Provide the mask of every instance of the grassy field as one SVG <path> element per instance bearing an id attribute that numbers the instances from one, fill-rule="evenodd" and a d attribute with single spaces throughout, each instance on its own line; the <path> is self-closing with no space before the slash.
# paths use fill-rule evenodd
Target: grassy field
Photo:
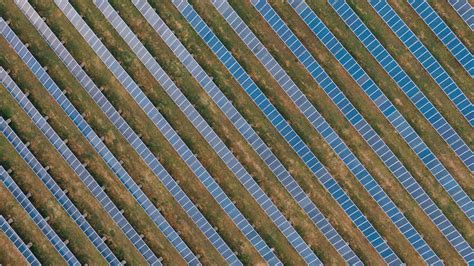
<path id="1" fill-rule="evenodd" d="M 3 202 L 0 206 L 0 213 L 7 221 L 11 218 L 14 222 L 10 225 L 25 243 L 25 244 L 32 243 L 30 249 L 34 254 L 38 260 L 56 265 L 66 265 L 59 254 L 29 216 L 5 186 L 1 183 L 0 188 L 0 202 Z M 12 243 L 8 244 L 9 240 L 7 236 L 0 233 L 0 247 L 2 247 L 2 251 L 0 251 L 0 263 L 3 264 L 6 262 L 16 265 L 25 263 L 18 251 L 13 251 L 16 249 Z"/>
<path id="2" fill-rule="evenodd" d="M 52 1 L 31 0 L 30 3 L 224 240 L 245 265 L 261 265 L 266 263 L 148 117 Z M 63 64 L 11 0 L 0 2 L 0 13 L 132 177 L 204 265 L 224 265 L 224 259 Z M 257 154 L 171 51 L 166 44 L 129 1 L 109 0 L 123 19 L 198 111 L 290 222 L 324 264 L 341 265 L 345 261 L 317 228 Z M 217 154 L 195 128 L 91 1 L 69 1 L 170 124 L 264 240 L 284 264 L 298 265 L 305 262 Z M 152 0 L 148 1 L 226 96 L 252 126 L 338 232 L 364 263 L 378 265 L 385 262 L 170 1 Z M 446 265 L 459 265 L 465 262 L 249 2 L 230 0 L 231 5 L 324 117 Z M 423 264 L 422 259 L 374 200 L 356 179 L 209 1 L 188 0 L 405 264 Z M 11 71 L 10 75 L 63 140 L 67 138 L 69 147 L 158 257 L 162 257 L 165 264 L 180 265 L 185 262 L 111 170 L 3 38 L 0 38 L 0 66 Z M 285 1 L 269 1 L 285 22 L 295 33 L 339 87 L 383 139 L 448 218 L 471 245 L 474 243 L 474 226 L 350 76 Z M 144 259 L 76 175 L 6 90 L 0 85 L 0 116 L 12 119 L 11 126 L 120 260 L 129 264 L 145 264 Z M 369 74 L 471 197 L 474 196 L 473 175 L 417 110 L 395 83 L 324 0 L 307 2 L 358 62 Z M 0 136 L 0 165 L 14 171 L 10 174 L 25 193 L 31 192 L 31 201 L 63 240 L 70 240 L 68 246 L 82 264 L 105 265 L 105 260 L 3 136 Z M 472 149 L 474 145 L 472 129 L 430 76 L 365 1 L 347 1 L 397 61 Z M 441 63 L 472 101 L 474 81 L 405 1 L 390 0 L 392 6 Z M 33 243 L 31 248 L 41 263 L 61 265 L 65 262 L 8 191 L 0 185 L 0 214 L 15 221 L 12 226 L 26 243 Z M 469 28 L 445 0 L 429 2 L 472 52 L 474 39 Z M 0 251 L 0 264 L 21 265 L 24 264 L 14 246 L 0 233 L 0 246 L 5 246 L 8 254 Z"/>
<path id="3" fill-rule="evenodd" d="M 404 21 L 423 43 L 458 85 L 464 92 L 472 102 L 474 98 L 474 81 L 449 51 L 424 22 L 422 18 L 414 11 L 408 3 L 398 0 L 388 1 L 394 10 L 401 16 Z M 469 37 L 472 38 L 472 31 Z"/>

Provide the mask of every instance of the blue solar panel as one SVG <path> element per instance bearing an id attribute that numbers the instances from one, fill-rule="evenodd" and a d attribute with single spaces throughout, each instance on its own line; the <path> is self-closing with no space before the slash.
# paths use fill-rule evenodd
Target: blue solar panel
<path id="1" fill-rule="evenodd" d="M 0 229 L 9 239 L 15 246 L 17 249 L 22 255 L 26 262 L 30 265 L 36 266 L 41 265 L 41 264 L 29 248 L 17 234 L 5 218 L 1 215 L 0 216 Z"/>
<path id="2" fill-rule="evenodd" d="M 319 161 L 316 157 L 294 130 L 271 103 L 240 65 L 237 61 L 227 50 L 224 46 L 210 29 L 209 27 L 205 26 L 198 33 L 201 37 L 238 82 L 245 91 L 276 128 L 315 176 L 326 189 L 336 200 L 350 218 L 372 244 L 382 239 L 379 234 L 337 183 L 327 170 Z M 202 20 L 186 1 L 172 1 L 184 17 L 193 25 L 194 20 L 200 20 L 204 24 Z M 399 261 L 399 259 L 387 244 L 383 241 L 374 248 L 389 262 Z M 366 224 L 368 228 L 360 228 Z M 218 55 L 221 50 L 226 52 Z"/>
<path id="3" fill-rule="evenodd" d="M 448 0 L 449 3 L 462 19 L 471 29 L 472 30 L 474 30 L 474 9 L 471 5 L 468 0 Z"/>
<path id="4" fill-rule="evenodd" d="M 440 17 L 434 10 L 427 1 L 413 0 L 407 1 L 430 28 L 457 60 L 471 76 L 474 76 L 474 58 L 471 53 L 457 37 L 448 26 Z"/>
<path id="5" fill-rule="evenodd" d="M 182 256 L 190 262 L 198 262 L 196 257 L 182 240 L 177 233 L 169 224 L 140 188 L 125 170 L 120 163 L 114 156 L 71 103 L 60 89 L 49 76 L 20 40 L 8 26 L 2 21 L 5 27 L 2 31 L 3 35 L 21 57 L 22 59 L 33 72 L 38 79 L 45 87 L 48 92 L 56 101 L 71 119 L 85 137 L 113 171 L 119 179 L 133 195 L 136 200 L 140 205 L 152 219 L 165 236 L 175 247 Z"/>
<path id="6" fill-rule="evenodd" d="M 379 15 L 418 60 L 425 69 L 432 77 L 444 92 L 454 104 L 470 124 L 472 126 L 474 126 L 474 107 L 468 98 L 429 51 L 390 6 L 385 0 L 372 0 L 368 1 Z"/>
<path id="7" fill-rule="evenodd" d="M 415 131 L 398 111 L 375 83 L 353 58 L 321 21 L 305 2 L 301 1 L 293 1 L 292 6 L 300 16 L 307 24 L 312 23 L 310 28 L 318 39 L 319 39 L 338 60 L 345 69 L 375 104 L 406 142 L 455 201 L 468 218 L 474 220 L 474 204 L 452 176 L 435 156 Z M 344 108 L 339 103 L 340 110 Z M 455 186 L 450 188 L 451 183 Z M 436 171 L 438 168 L 443 170 Z M 328 46 L 332 42 L 333 44 Z"/>
<path id="8" fill-rule="evenodd" d="M 96 53 L 115 76 L 127 91 L 162 132 L 167 139 L 176 139 L 170 141 L 182 147 L 184 144 L 181 139 L 171 138 L 177 136 L 175 132 L 164 118 L 148 99 L 138 86 L 119 64 L 112 55 L 88 26 L 80 17 L 69 3 L 62 1 L 55 1 L 58 6 L 73 24 L 79 32 L 91 46 Z M 190 217 L 214 246 L 221 255 L 231 264 L 241 264 L 237 257 L 217 233 L 216 229 L 208 222 L 202 214 L 162 166 L 155 157 L 154 167 L 151 169 L 157 177 L 163 176 L 162 181 L 182 207 L 183 207 Z M 144 151 L 146 146 L 136 145 L 138 143 L 131 143 L 140 155 Z M 193 155 L 188 152 L 186 160 L 191 160 Z M 168 183 L 163 182 L 165 180 L 173 181 Z"/>
<path id="9" fill-rule="evenodd" d="M 325 218 L 296 182 L 269 148 L 260 138 L 247 122 L 224 95 L 206 73 L 192 57 L 186 49 L 146 1 L 133 1 L 136 6 L 155 30 L 162 38 L 201 85 L 202 87 L 229 119 L 237 129 L 267 165 L 290 194 L 307 214 L 314 223 L 323 233 L 339 252 L 349 261 L 353 263 L 358 263 L 359 259 Z M 281 222 L 277 224 L 283 232 L 289 232 L 284 235 L 296 235 L 298 233 L 288 230 L 289 226 Z M 303 243 L 301 238 L 292 237 L 290 243 L 295 247 L 299 246 Z M 305 259 L 308 263 L 316 257 L 311 253 L 305 253 L 312 256 L 305 255 Z M 278 216 L 270 215 L 271 218 L 277 221 L 283 221 Z M 194 24 L 202 28 L 206 24 L 197 22 Z M 222 53 L 226 56 L 231 55 L 228 53 Z M 268 209 L 272 210 L 277 208 L 269 207 Z M 301 254 L 306 251 L 302 250 Z"/>
<path id="10" fill-rule="evenodd" d="M 38 227 L 44 235 L 54 247 L 68 265 L 80 265 L 80 263 L 75 256 L 69 249 L 63 241 L 50 226 L 47 222 L 41 215 L 36 208 L 30 201 L 27 196 L 23 192 L 5 169 L 0 165 L 0 180 L 3 184 L 6 189 L 13 195 L 16 200 L 21 206 L 28 214 L 29 216 Z M 2 71 L 0 67 L 0 72 Z"/>
<path id="11" fill-rule="evenodd" d="M 110 264 L 118 265 L 120 262 L 105 243 L 104 241 L 91 226 L 77 208 L 71 201 L 66 194 L 57 184 L 47 171 L 34 156 L 2 117 L 0 117 L 0 130 L 17 152 L 23 159 L 48 189 L 63 208 L 82 230 L 91 242 L 105 259 Z M 6 23 L 0 17 L 0 28 Z"/>
<path id="12" fill-rule="evenodd" d="M 397 207 L 343 141 L 325 120 L 286 73 L 285 71 L 272 56 L 269 52 L 227 2 L 223 1 L 214 1 L 216 8 L 259 60 L 284 90 L 317 131 L 323 136 L 328 144 L 336 153 L 354 175 L 366 189 L 392 221 L 400 230 L 414 247 L 419 246 L 417 250 L 428 263 L 433 263 L 440 260 L 439 259 Z M 253 2 L 259 7 L 258 11 L 268 10 L 264 17 L 273 29 L 282 29 L 284 22 L 275 14 L 273 9 L 266 3 Z M 273 11 L 272 16 L 268 16 L 269 12 Z M 425 254 L 421 254 L 422 250 Z"/>
<path id="13" fill-rule="evenodd" d="M 97 200 L 132 243 L 150 264 L 159 263 L 159 259 L 154 254 L 135 230 L 130 224 L 101 187 L 78 159 L 40 113 L 29 100 L 26 96 L 14 82 L 8 74 L 0 69 L 0 81 L 5 87 L 37 127 L 50 142 L 58 152 L 69 165 Z"/>

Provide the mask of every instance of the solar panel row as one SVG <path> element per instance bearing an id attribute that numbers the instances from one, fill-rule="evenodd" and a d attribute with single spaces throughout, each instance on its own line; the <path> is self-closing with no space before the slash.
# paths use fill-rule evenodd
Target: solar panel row
<path id="1" fill-rule="evenodd" d="M 471 221 L 474 219 L 474 204 L 453 177 L 441 163 L 416 132 L 384 94 L 378 86 L 363 69 L 310 8 L 304 1 L 293 1 L 292 6 L 316 36 L 327 48 L 331 52 L 364 92 L 379 109 L 386 119 L 390 122 L 400 135 L 435 177 L 456 203 Z"/>
<path id="2" fill-rule="evenodd" d="M 407 2 L 412 6 L 412 7 L 442 42 L 471 76 L 474 76 L 474 57 L 470 52 L 434 10 L 427 1 L 417 1 L 411 0 Z"/>
<path id="3" fill-rule="evenodd" d="M 31 265 L 36 266 L 41 264 L 31 251 L 29 248 L 17 234 L 5 218 L 1 215 L 0 216 L 0 229 L 9 239 L 15 246 L 19 252 L 23 255 L 24 259 Z"/>
<path id="4" fill-rule="evenodd" d="M 159 259 L 157 258 L 139 235 L 126 219 L 121 212 L 108 196 L 103 189 L 92 176 L 65 143 L 54 130 L 47 121 L 34 106 L 6 72 L 2 72 L 0 67 L 0 81 L 29 117 L 32 121 L 48 140 L 76 174 L 114 221 L 137 249 L 150 264 L 159 263 Z"/>
<path id="5" fill-rule="evenodd" d="M 360 230 L 379 253 L 389 264 L 400 260 L 372 225 L 343 190 L 323 165 L 319 161 L 311 150 L 307 146 L 289 124 L 272 104 L 233 56 L 229 53 L 225 47 L 210 29 L 204 23 L 199 16 L 186 1 L 177 0 L 172 2 L 195 29 L 201 37 L 238 82 L 245 91 L 290 145 L 314 175 L 344 210 L 349 217 Z"/>
<path id="6" fill-rule="evenodd" d="M 474 170 L 474 156 L 471 150 L 436 108 L 398 64 L 367 27 L 357 16 L 354 11 L 350 8 L 348 4 L 343 1 L 330 1 L 330 3 L 339 15 L 384 69 L 392 78 L 437 132 L 450 146 L 469 169 Z"/>
<path id="7" fill-rule="evenodd" d="M 6 170 L 0 165 L 0 180 L 5 188 L 13 195 L 16 200 L 21 206 L 28 214 L 29 216 L 38 227 L 44 235 L 54 247 L 68 265 L 80 265 L 80 263 L 75 256 L 69 249 L 60 237 L 56 233 L 42 216 L 24 193 L 19 187 Z M 2 71 L 0 68 L 0 72 Z"/>
<path id="8" fill-rule="evenodd" d="M 109 264 L 119 265 L 120 262 L 105 243 L 104 241 L 91 226 L 68 197 L 65 192 L 61 189 L 45 169 L 28 149 L 26 145 L 25 145 L 2 117 L 0 117 L 0 130 L 17 152 L 40 179 L 68 214 L 82 230 L 99 252 Z"/>
<path id="9" fill-rule="evenodd" d="M 121 164 L 114 156 L 71 103 L 60 89 L 49 76 L 39 63 L 27 49 L 21 41 L 7 25 L 8 31 L 4 36 L 14 48 L 20 57 L 26 64 L 48 92 L 71 119 L 79 130 L 91 145 L 98 153 L 116 175 L 119 179 L 132 194 L 136 200 L 167 238 L 184 258 L 190 263 L 199 261 L 179 236 L 177 232 L 173 229 L 149 199 L 125 170 Z"/>
<path id="10" fill-rule="evenodd" d="M 474 107 L 468 98 L 429 51 L 409 28 L 385 0 L 370 0 L 369 2 L 374 9 L 410 51 L 418 60 L 435 81 L 454 104 L 470 124 L 472 126 L 474 126 Z"/>
<path id="11" fill-rule="evenodd" d="M 301 207 L 342 256 L 348 261 L 354 264 L 360 261 L 355 254 L 308 197 L 294 179 L 267 146 L 219 89 L 211 79 L 161 19 L 152 9 L 145 0 L 132 1 L 142 14 L 170 48 L 207 93 L 262 159 L 295 200 Z M 292 227 L 287 224 L 286 220 L 279 212 L 275 212 L 276 208 L 269 204 L 265 204 L 262 197 L 262 206 L 267 210 L 267 214 L 274 220 L 282 232 L 286 235 L 290 242 L 300 253 L 307 262 L 310 262 L 316 258 L 314 254 L 306 249 L 303 241 Z M 253 180 L 249 178 L 246 184 L 251 184 Z M 254 190 L 249 186 L 250 191 Z"/>
<path id="12" fill-rule="evenodd" d="M 274 28 L 279 36 L 305 67 L 315 80 L 338 107 L 347 119 L 355 128 L 377 154 L 379 157 L 410 194 L 415 199 L 419 205 L 444 234 L 450 236 L 450 239 L 455 240 L 457 244 L 463 238 L 458 238 L 459 233 L 430 198 L 422 188 L 375 131 L 360 114 L 348 100 L 327 74 L 287 26 L 283 23 L 277 23 L 272 22 Z M 264 12 L 268 12 L 269 9 Z"/>
<path id="13" fill-rule="evenodd" d="M 89 44 L 94 51 L 138 104 L 155 125 L 172 144 L 178 145 L 178 149 L 183 147 L 184 143 L 181 139 L 176 139 L 177 134 L 136 84 L 102 43 L 99 39 L 82 19 L 68 2 L 59 0 L 55 2 Z M 192 214 L 190 216 L 199 227 L 204 234 L 229 264 L 241 264 L 236 255 L 222 239 L 218 233 L 198 210 L 191 210 Z M 172 193 L 178 201 L 186 209 L 195 206 L 177 185 Z M 185 158 L 187 163 L 194 157 L 189 151 Z M 199 167 L 198 171 L 203 171 L 204 167 Z M 174 134 L 175 138 L 172 138 Z"/>
<path id="14" fill-rule="evenodd" d="M 448 0 L 449 3 L 453 8 L 459 15 L 463 20 L 471 29 L 472 30 L 474 30 L 474 10 L 468 0 Z"/>
<path id="15" fill-rule="evenodd" d="M 220 0 L 214 0 L 214 4 L 218 10 L 259 60 L 297 106 L 313 126 L 323 137 L 329 145 L 384 211 L 422 257 L 430 264 L 439 261 L 439 259 L 397 207 L 343 141 L 325 120 L 286 73 L 283 69 L 264 46 L 245 24 L 243 21 L 226 1 Z M 266 1 L 253 1 L 254 6 L 260 11 L 267 9 L 268 13 L 262 13 L 262 15 L 272 28 L 280 29 L 277 27 L 284 22 L 273 11 Z"/>
<path id="16" fill-rule="evenodd" d="M 106 1 L 95 1 L 99 8 L 138 57 L 164 89 L 211 146 L 214 150 L 252 195 L 261 206 L 266 206 L 270 216 L 275 216 L 283 218 L 283 222 L 288 223 L 286 219 L 280 214 L 275 214 L 278 210 L 271 202 L 268 196 L 264 195 L 263 191 L 217 135 L 181 92 L 179 89 L 138 39 L 136 36 Z M 266 260 L 270 264 L 276 264 L 281 262 L 275 255 L 251 226 L 222 190 L 212 178 L 208 172 L 199 168 L 205 169 L 196 159 L 192 154 L 193 161 L 189 160 L 188 165 L 193 167 L 195 173 L 223 208 L 231 217 L 257 250 Z M 185 156 L 192 153 L 181 140 L 173 145 L 180 156 Z M 171 139 L 176 139 L 180 140 L 178 136 L 171 135 Z M 179 143 L 180 147 L 175 144 Z"/>

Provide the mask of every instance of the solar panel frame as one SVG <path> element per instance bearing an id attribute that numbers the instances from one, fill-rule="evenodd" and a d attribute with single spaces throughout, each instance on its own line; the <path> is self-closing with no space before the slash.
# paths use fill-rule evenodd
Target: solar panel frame
<path id="1" fill-rule="evenodd" d="M 8 190 L 23 209 L 29 216 L 30 218 L 36 225 L 68 265 L 80 265 L 80 263 L 75 256 L 69 249 L 60 237 L 56 233 L 42 216 L 24 193 L 5 169 L 0 165 L 0 180 L 4 187 Z M 3 70 L 0 66 L 0 72 Z"/>
<path id="2" fill-rule="evenodd" d="M 317 21 L 318 30 L 316 30 L 316 25 L 309 28 L 313 31 L 315 37 L 322 42 L 341 64 L 347 72 L 358 84 L 362 90 L 372 101 L 383 115 L 392 125 L 403 139 L 410 147 L 433 175 L 439 183 L 449 194 L 467 217 L 474 221 L 474 202 L 470 201 L 468 196 L 450 173 L 445 168 L 421 138 L 390 101 L 378 86 L 354 59 L 344 47 L 321 21 L 318 16 L 314 13 L 304 1 L 298 0 L 291 3 L 292 8 L 298 13 L 305 23 L 308 24 L 307 19 L 311 19 L 311 21 Z M 327 47 L 329 40 L 323 41 L 327 37 L 335 41 L 335 46 Z M 328 31 L 322 39 L 319 34 L 324 31 Z M 432 171 L 437 167 L 443 169 L 439 172 Z M 449 183 L 455 184 L 453 188 L 449 189 Z M 461 195 L 461 199 L 455 199 L 457 194 Z M 362 76 L 358 78 L 357 73 L 361 73 Z M 345 107 L 338 106 L 342 109 Z M 362 77 L 365 77 L 362 81 Z"/>
<path id="3" fill-rule="evenodd" d="M 246 93 L 251 97 L 254 102 L 270 121 L 312 172 L 317 179 L 334 198 L 336 193 L 340 193 L 344 194 L 335 200 L 343 209 L 352 221 L 358 227 L 365 223 L 369 224 L 367 229 L 361 231 L 371 244 L 378 240 L 382 240 L 380 235 L 341 188 L 323 165 L 319 161 L 290 125 L 283 119 L 281 115 L 262 92 L 233 56 L 228 52 L 228 56 L 225 62 L 222 56 L 218 58 L 224 65 L 239 83 Z M 206 43 L 215 54 L 218 49 L 226 49 L 212 31 L 207 26 L 202 29 L 206 29 L 205 33 L 201 30 L 198 34 Z M 199 19 L 199 16 L 186 1 L 177 0 L 172 2 L 189 23 L 195 19 Z M 400 261 L 396 255 L 386 242 L 382 241 L 375 249 L 381 254 L 388 263 Z M 359 218 L 355 219 L 352 217 L 354 213 L 359 213 Z M 288 129 L 288 133 L 283 134 L 284 127 Z M 278 127 L 281 123 L 284 125 L 282 130 Z M 275 121 L 279 122 L 276 125 Z"/>

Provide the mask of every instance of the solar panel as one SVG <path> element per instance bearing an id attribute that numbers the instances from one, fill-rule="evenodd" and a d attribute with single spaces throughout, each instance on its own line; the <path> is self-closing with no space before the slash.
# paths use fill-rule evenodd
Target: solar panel
<path id="1" fill-rule="evenodd" d="M 316 38 L 320 40 L 336 58 L 344 68 L 358 84 L 361 89 L 375 104 L 388 121 L 390 122 L 400 135 L 435 177 L 456 203 L 466 215 L 469 219 L 474 220 L 474 204 L 452 176 L 441 163 L 419 136 L 375 83 L 342 45 L 309 7 L 304 1 L 293 1 L 291 5 L 313 32 Z M 338 104 L 342 110 L 341 104 Z"/>
<path id="2" fill-rule="evenodd" d="M 432 77 L 461 113 L 470 124 L 472 126 L 474 126 L 474 107 L 468 98 L 429 51 L 390 6 L 386 1 L 376 1 L 370 0 L 369 2 L 374 9 L 385 22 L 410 51 L 414 55 L 424 68 Z"/>
<path id="3" fill-rule="evenodd" d="M 448 0 L 449 3 L 462 19 L 470 28 L 472 30 L 474 30 L 474 10 L 468 0 Z"/>
<path id="4" fill-rule="evenodd" d="M 457 37 L 448 26 L 440 17 L 434 10 L 427 1 L 416 1 L 410 0 L 408 2 L 439 39 L 457 60 L 471 76 L 474 76 L 474 58 L 471 53 Z"/>
<path id="5" fill-rule="evenodd" d="M 75 206 L 66 194 L 59 186 L 34 156 L 2 117 L 0 117 L 0 130 L 17 152 L 33 171 L 48 189 L 55 198 L 72 219 L 74 220 L 91 242 L 108 263 L 116 265 L 120 264 L 120 262 L 105 243 L 103 239 L 101 238 Z M 0 25 L 5 22 L 0 17 Z"/>
<path id="6" fill-rule="evenodd" d="M 186 49 L 146 1 L 132 1 L 145 18 L 178 57 L 178 58 L 227 117 L 267 165 L 286 189 L 319 229 L 342 255 L 349 261 L 355 264 L 359 259 L 330 224 L 304 192 L 274 154 L 219 89 L 206 73 L 192 57 Z M 300 246 L 304 243 L 302 239 L 293 237 L 290 242 L 295 247 Z M 283 224 L 278 227 L 285 226 L 282 230 L 290 235 L 299 235 L 287 229 L 287 225 Z M 311 256 L 306 255 L 305 260 L 310 263 L 315 257 L 310 253 Z M 278 216 L 275 220 L 281 220 Z"/>
<path id="7" fill-rule="evenodd" d="M 83 135 L 104 160 L 109 167 L 132 194 L 136 200 L 161 231 L 170 242 L 175 247 L 185 260 L 188 259 L 189 263 L 198 261 L 197 259 L 178 234 L 170 225 L 140 188 L 125 170 L 120 163 L 114 156 L 88 124 L 79 112 L 75 108 L 38 62 L 14 33 L 6 24 L 2 19 L 2 22 L 6 26 L 2 31 L 3 36 L 10 43 L 21 58 L 35 75 L 44 87 L 71 119 Z"/>
<path id="8" fill-rule="evenodd" d="M 203 26 L 197 32 L 246 92 L 298 155 L 314 175 L 339 204 L 354 223 L 379 253 L 389 262 L 399 261 L 399 259 L 388 245 L 382 240 L 381 236 L 352 201 L 346 194 L 335 180 L 293 129 L 272 104 L 232 55 L 228 51 L 211 30 L 207 26 Z M 186 1 L 171 1 L 194 28 L 200 21 L 204 24 L 199 16 Z M 220 54 L 219 51 L 227 51 Z"/>
<path id="9" fill-rule="evenodd" d="M 17 234 L 5 218 L 1 215 L 0 216 L 0 229 L 9 239 L 15 246 L 19 252 L 23 255 L 24 258 L 28 263 L 30 265 L 36 266 L 41 264 L 29 248 Z"/>
<path id="10" fill-rule="evenodd" d="M 32 121 L 48 140 L 76 174 L 122 231 L 147 261 L 151 264 L 159 263 L 159 260 L 123 215 L 119 208 L 115 205 L 102 188 L 64 142 L 41 114 L 34 106 L 6 72 L 0 68 L 0 81 L 25 112 L 29 116 Z"/>
<path id="11" fill-rule="evenodd" d="M 320 134 L 372 197 L 412 245 L 430 264 L 439 260 L 439 259 L 397 207 L 343 141 L 305 96 L 260 41 L 226 1 L 212 1 L 220 14 L 221 14 L 259 60 L 270 73 L 312 125 Z M 259 6 L 259 11 L 267 8 L 269 12 L 273 11 L 273 17 L 267 19 L 268 15 L 264 17 L 273 29 L 282 29 L 283 22 L 268 4 L 262 2 L 254 2 L 255 6 Z"/>
<path id="12" fill-rule="evenodd" d="M 331 4 L 344 21 L 384 69 L 398 85 L 405 94 L 423 115 L 426 119 L 438 133 L 455 152 L 463 162 L 471 171 L 474 170 L 474 156 L 471 150 L 436 108 L 422 92 L 413 81 L 398 64 L 367 27 L 357 16 L 353 10 L 343 1 L 330 1 Z"/>
<path id="13" fill-rule="evenodd" d="M 12 195 L 33 221 L 36 224 L 43 234 L 54 247 L 68 265 L 80 265 L 80 263 L 75 256 L 69 249 L 63 241 L 50 226 L 47 222 L 41 215 L 36 208 L 30 201 L 27 196 L 23 192 L 5 169 L 0 165 L 0 180 L 3 184 L 3 185 Z M 2 71 L 0 67 L 0 72 Z"/>

